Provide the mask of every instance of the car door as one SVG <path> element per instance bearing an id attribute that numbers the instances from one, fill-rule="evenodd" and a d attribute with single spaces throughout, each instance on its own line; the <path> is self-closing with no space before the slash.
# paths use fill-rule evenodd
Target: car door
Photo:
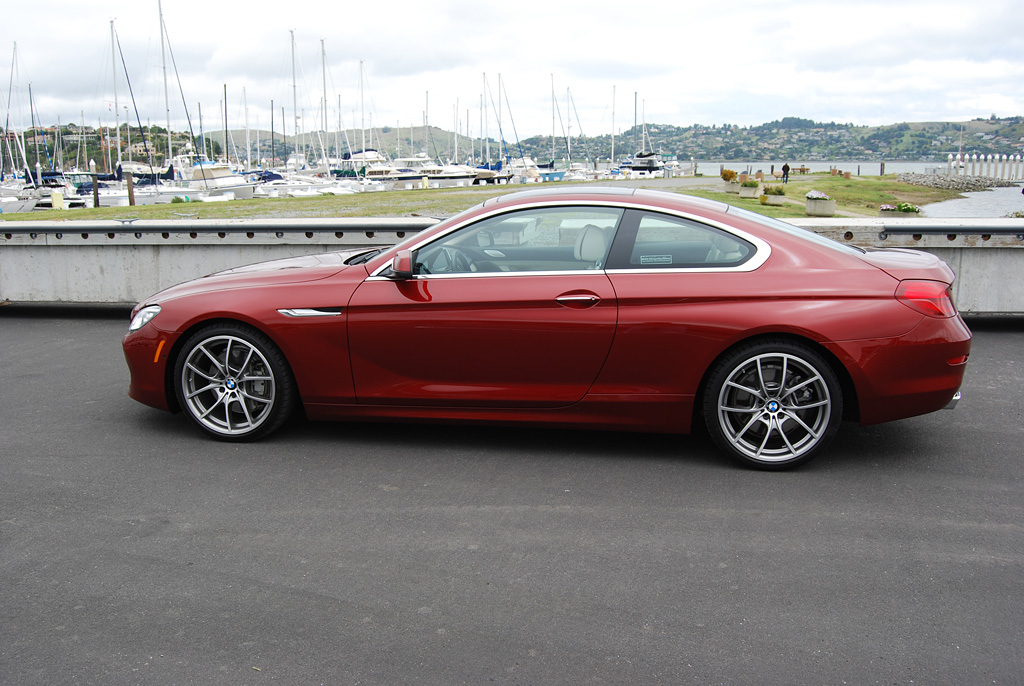
<path id="1" fill-rule="evenodd" d="M 615 333 L 617 308 L 614 290 L 602 267 L 622 211 L 616 208 L 537 208 L 502 213 L 455 230 L 413 251 L 415 268 L 410 278 L 390 278 L 385 272 L 369 277 L 355 292 L 348 307 L 349 341 L 356 393 L 359 403 L 475 407 L 559 407 L 577 402 L 587 393 L 603 366 Z"/>
<path id="2" fill-rule="evenodd" d="M 753 273 L 771 253 L 768 245 L 755 237 L 696 219 L 652 211 L 629 210 L 623 219 L 606 267 L 616 293 L 619 311 L 617 336 L 595 393 L 638 394 L 694 391 L 711 357 L 721 352 L 720 341 L 743 324 L 743 312 L 755 312 L 760 305 L 750 302 L 764 284 Z"/>

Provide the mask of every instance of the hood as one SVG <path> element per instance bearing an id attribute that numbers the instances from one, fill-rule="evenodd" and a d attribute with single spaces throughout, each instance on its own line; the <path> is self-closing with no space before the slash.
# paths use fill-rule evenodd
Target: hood
<path id="1" fill-rule="evenodd" d="M 892 248 L 894 249 L 868 249 L 866 253 L 860 256 L 861 260 L 885 272 L 897 280 L 918 279 L 937 281 L 952 284 L 955 275 L 951 268 L 940 258 L 932 254 L 915 250 Z"/>
<path id="2" fill-rule="evenodd" d="M 230 274 L 238 274 L 279 270 L 306 270 L 320 268 L 332 268 L 336 271 L 349 267 L 344 263 L 355 255 L 367 252 L 367 248 L 284 258 L 238 267 L 214 273 L 209 276 L 220 276 Z"/>
<path id="3" fill-rule="evenodd" d="M 218 272 L 170 287 L 143 301 L 155 303 L 186 296 L 217 291 L 314 281 L 324 279 L 351 268 L 345 261 L 368 250 L 359 249 L 285 258 L 238 267 Z"/>

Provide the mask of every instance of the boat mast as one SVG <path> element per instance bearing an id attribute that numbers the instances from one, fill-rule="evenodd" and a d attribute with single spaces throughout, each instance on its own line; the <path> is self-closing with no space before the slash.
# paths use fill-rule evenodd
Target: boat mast
<path id="1" fill-rule="evenodd" d="M 501 72 L 498 75 L 498 103 L 497 122 L 500 134 L 502 138 L 501 145 L 502 149 L 499 151 L 499 155 L 503 155 L 503 159 L 507 158 L 507 151 L 502 130 L 502 83 Z"/>
<path id="2" fill-rule="evenodd" d="M 119 112 L 116 81 L 117 66 L 116 65 L 116 42 L 114 28 L 114 21 L 110 20 L 110 27 L 112 46 L 112 77 L 114 93 L 114 103 L 115 123 L 117 150 L 117 159 L 119 167 L 122 161 L 121 152 L 121 144 L 119 120 Z"/>
<path id="3" fill-rule="evenodd" d="M 616 90 L 616 86 L 613 85 L 612 119 L 612 138 L 611 157 L 610 162 L 611 166 L 614 166 L 615 158 L 615 110 Z"/>
<path id="4" fill-rule="evenodd" d="M 17 172 L 17 164 L 14 157 L 13 147 L 11 143 L 10 135 L 10 126 L 11 114 L 10 110 L 13 87 L 13 79 L 17 55 L 17 46 L 15 40 L 14 45 L 14 51 L 12 57 L 10 81 L 6 103 L 6 124 L 4 128 L 5 134 L 4 139 L 11 167 L 11 173 L 16 176 Z M 84 116 L 83 118 L 83 129 L 84 127 Z M 0 164 L 0 169 L 2 169 L 2 164 Z"/>
<path id="5" fill-rule="evenodd" d="M 327 114 L 328 110 L 327 103 L 326 66 L 325 39 L 321 39 L 321 43 L 323 84 L 323 115 L 322 122 L 325 135 L 328 127 L 327 120 Z M 324 163 L 329 169 L 329 159 L 323 141 L 321 141 L 321 148 L 324 155 Z"/>
<path id="6" fill-rule="evenodd" d="M 297 91 L 295 65 L 295 47 L 294 30 L 290 30 L 291 40 L 292 71 L 293 105 L 293 132 L 295 139 L 296 152 L 298 147 L 298 127 L 299 117 L 297 105 Z"/>
<path id="7" fill-rule="evenodd" d="M 28 87 L 30 114 L 30 124 L 33 132 L 33 136 L 35 151 L 35 166 L 36 170 L 40 170 L 39 141 L 39 130 L 36 129 L 35 122 L 35 113 L 32 94 L 32 84 L 29 82 Z M 36 182 L 37 184 L 41 183 L 41 177 L 37 177 Z"/>
<path id="8" fill-rule="evenodd" d="M 224 93 L 224 107 L 223 111 L 224 121 L 224 150 L 225 162 L 230 167 L 230 149 L 228 145 L 228 117 L 227 112 L 228 108 L 227 93 L 227 88 L 225 83 L 223 87 Z"/>
<path id="9" fill-rule="evenodd" d="M 483 94 L 482 98 L 483 108 L 482 112 L 483 122 L 483 131 L 486 149 L 486 157 L 485 164 L 490 165 L 491 161 L 490 147 L 489 142 L 487 108 L 487 84 L 486 73 L 483 74 Z"/>
<path id="10" fill-rule="evenodd" d="M 359 65 L 360 69 L 359 76 L 360 102 L 360 118 L 361 140 L 361 151 L 364 170 L 366 166 L 365 124 L 364 102 L 363 85 L 363 60 L 360 60 Z"/>
<path id="11" fill-rule="evenodd" d="M 246 135 L 246 170 L 247 172 L 252 170 L 250 133 L 248 116 L 248 112 L 246 88 L 243 86 L 243 97 L 244 119 Z"/>
<path id="12" fill-rule="evenodd" d="M 84 131 L 85 121 L 84 110 L 80 111 L 82 126 L 79 131 L 78 140 L 78 155 L 76 155 L 76 162 L 79 169 L 86 169 L 84 137 Z"/>
<path id="13" fill-rule="evenodd" d="M 172 147 L 170 117 L 169 101 L 167 81 L 166 59 L 165 50 L 165 30 L 162 12 L 162 1 L 158 0 L 158 9 L 160 22 L 161 53 L 165 101 L 166 123 L 167 128 L 166 132 L 167 136 L 167 161 L 168 167 L 171 163 L 172 157 Z"/>
<path id="14" fill-rule="evenodd" d="M 572 111 L 570 107 L 571 96 L 569 88 L 567 86 L 566 97 L 566 107 L 567 113 L 566 117 L 567 127 L 567 144 L 568 164 L 570 169 L 572 164 L 571 159 L 571 152 L 572 136 L 571 132 L 572 124 Z"/>
<path id="15" fill-rule="evenodd" d="M 555 94 L 553 73 L 551 76 L 551 92 L 552 114 L 551 154 L 551 162 L 553 166 L 555 158 L 555 125 L 556 111 Z M 571 167 L 571 156 L 569 161 Z"/>

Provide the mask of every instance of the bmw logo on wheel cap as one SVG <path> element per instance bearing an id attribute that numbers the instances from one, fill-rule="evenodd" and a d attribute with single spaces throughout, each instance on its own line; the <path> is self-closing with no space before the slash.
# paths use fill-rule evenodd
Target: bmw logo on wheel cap
<path id="1" fill-rule="evenodd" d="M 778 412 L 780 408 L 779 402 L 775 400 L 771 400 L 767 405 L 767 410 L 772 413 Z"/>

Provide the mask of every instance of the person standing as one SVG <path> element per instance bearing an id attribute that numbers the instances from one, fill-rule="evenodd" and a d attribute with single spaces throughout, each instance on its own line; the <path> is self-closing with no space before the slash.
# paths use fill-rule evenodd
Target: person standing
<path id="1" fill-rule="evenodd" d="M 790 170 L 790 166 L 787 161 L 782 167 L 782 182 L 787 184 Z"/>

